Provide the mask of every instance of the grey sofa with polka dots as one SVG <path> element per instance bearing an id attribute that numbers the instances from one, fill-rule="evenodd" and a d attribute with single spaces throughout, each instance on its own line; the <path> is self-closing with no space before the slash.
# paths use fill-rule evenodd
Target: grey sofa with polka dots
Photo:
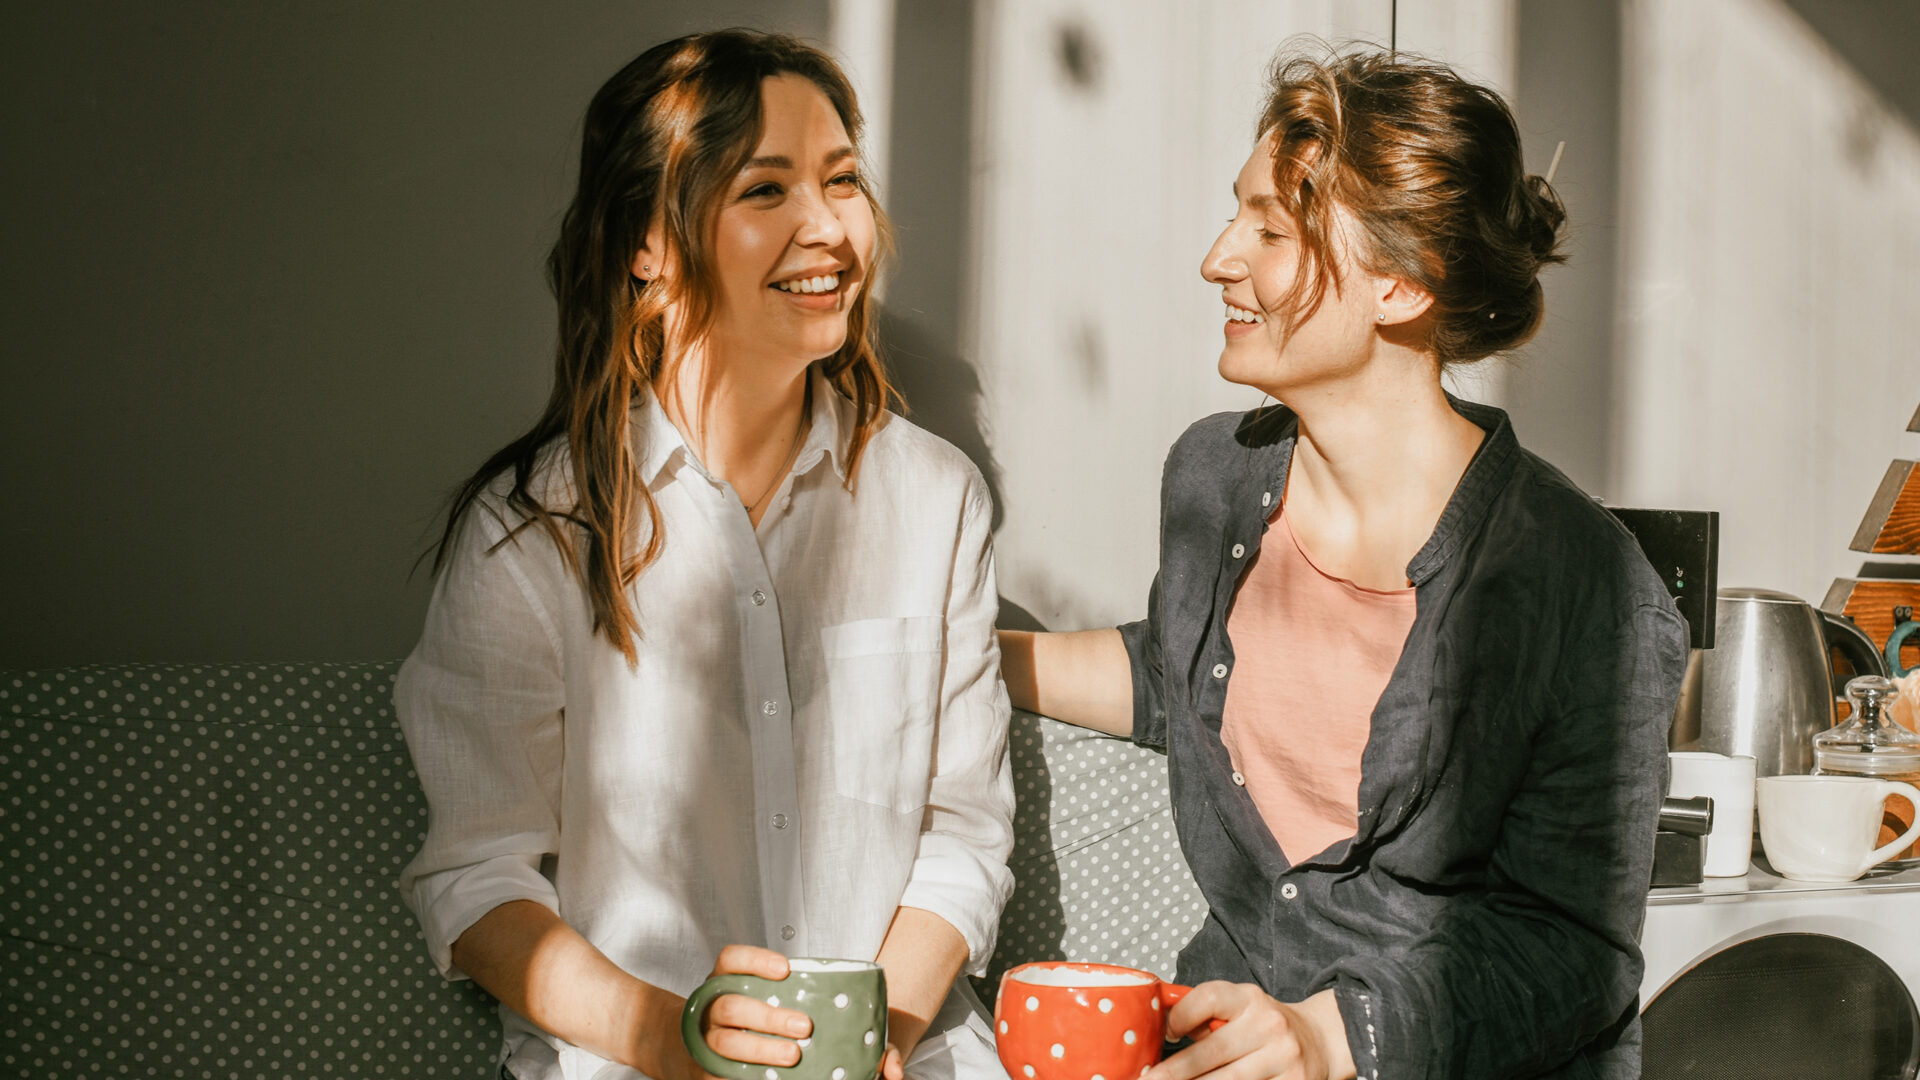
<path id="1" fill-rule="evenodd" d="M 468 983 L 445 983 L 431 969 L 415 923 L 398 899 L 396 875 L 425 830 L 425 808 L 390 706 L 396 662 L 363 665 L 101 666 L 0 674 L 0 925 L 0 1076 L 495 1077 L 499 1038 L 491 999 Z M 983 995 L 1007 966 L 1035 958 L 1101 959 L 1170 974 L 1175 951 L 1197 927 L 1204 910 L 1172 837 L 1163 759 L 1127 744 L 1026 714 L 1015 714 L 1013 758 L 1019 804 L 1013 862 L 1018 888 L 1006 911 Z"/>

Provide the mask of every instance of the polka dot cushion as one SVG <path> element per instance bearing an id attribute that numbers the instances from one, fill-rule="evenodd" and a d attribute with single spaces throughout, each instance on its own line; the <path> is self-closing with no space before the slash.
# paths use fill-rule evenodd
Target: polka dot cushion
<path id="1" fill-rule="evenodd" d="M 1019 963 L 1045 959 L 1104 962 L 1136 967 L 1171 978 L 1178 950 L 1199 928 L 1207 910 L 1178 847 L 1174 832 L 1164 757 L 1124 741 L 1027 713 L 1015 712 L 1012 727 L 1012 760 L 1016 789 L 1015 848 L 1010 860 L 1017 889 L 1003 914 L 997 948 L 986 979 L 975 983 L 984 1000 L 991 1005 L 1002 971 Z"/>
<path id="2" fill-rule="evenodd" d="M 434 972 L 394 881 L 425 830 L 425 806 L 390 708 L 395 662 L 386 664 L 90 667 L 0 677 L 0 1076 L 409 1077 L 494 1078 L 500 1039 L 492 1001 L 470 983 L 447 983 Z M 1171 975 L 1176 952 L 1198 927 L 1205 909 L 1174 841 L 1163 758 L 1119 740 L 1016 712 L 1012 752 L 1018 800 L 1012 861 L 1017 883 L 982 992 L 989 1003 L 1004 968 L 1034 959 L 1104 960 Z"/>
<path id="3" fill-rule="evenodd" d="M 0 926 L 0 1076 L 333 1077 L 494 1077 L 499 1037 L 491 1001 L 469 983 L 449 984 L 430 968 L 415 921 L 398 900 L 396 875 L 425 830 L 425 808 L 389 706 L 395 665 L 92 668 L 0 675 Z"/>

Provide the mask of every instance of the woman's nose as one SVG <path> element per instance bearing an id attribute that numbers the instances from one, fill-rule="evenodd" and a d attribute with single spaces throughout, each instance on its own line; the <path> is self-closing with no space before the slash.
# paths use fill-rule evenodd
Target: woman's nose
<path id="1" fill-rule="evenodd" d="M 802 200 L 802 219 L 794 241 L 803 246 L 837 246 L 846 239 L 846 228 L 838 213 L 839 208 L 834 201 L 817 195 Z M 846 203 L 852 200 L 839 200 Z"/>
<path id="2" fill-rule="evenodd" d="M 1210 283 L 1225 284 L 1243 279 L 1246 275 L 1246 264 L 1234 244 L 1235 226 L 1230 223 L 1216 239 L 1203 260 L 1201 268 L 1202 277 Z"/>

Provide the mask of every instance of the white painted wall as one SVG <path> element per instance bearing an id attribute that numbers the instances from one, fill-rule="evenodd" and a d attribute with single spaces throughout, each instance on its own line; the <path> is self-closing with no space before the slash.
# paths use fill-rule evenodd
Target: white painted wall
<path id="1" fill-rule="evenodd" d="M 1615 447 L 1618 500 L 1643 505 L 1714 509 L 1722 512 L 1721 582 L 1784 589 L 1818 603 L 1833 577 L 1856 573 L 1863 557 L 1846 547 L 1890 459 L 1920 457 L 1920 436 L 1903 432 L 1920 399 L 1920 358 L 1912 344 L 1914 297 L 1920 290 L 1920 136 L 1778 0 L 1629 0 L 1624 9 L 1622 210 L 1623 248 Z"/>
<path id="2" fill-rule="evenodd" d="M 1300 33 L 1387 42 L 1390 3 L 1319 0 L 1105 0 L 1097 5 L 1063 0 L 982 0 L 976 39 L 974 243 L 965 353 L 978 361 L 993 452 L 1002 467 L 1003 528 L 996 538 L 1001 592 L 1054 629 L 1108 624 L 1141 616 L 1157 559 L 1158 482 L 1167 448 L 1192 421 L 1213 412 L 1257 405 L 1258 393 L 1224 383 L 1214 370 L 1222 333 L 1218 290 L 1199 278 L 1199 261 L 1233 207 L 1229 184 L 1251 147 L 1267 63 L 1283 40 Z M 1400 44 L 1452 62 L 1499 86 L 1511 81 L 1512 0 L 1461 0 L 1402 6 Z M 1062 26 L 1081 26 L 1096 58 L 1095 84 L 1082 90 L 1064 75 L 1057 54 Z"/>

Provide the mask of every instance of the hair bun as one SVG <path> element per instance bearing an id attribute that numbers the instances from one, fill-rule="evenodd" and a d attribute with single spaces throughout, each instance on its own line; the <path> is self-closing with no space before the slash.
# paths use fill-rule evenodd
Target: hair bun
<path id="1" fill-rule="evenodd" d="M 1522 198 L 1518 200 L 1518 220 L 1514 223 L 1537 261 L 1543 263 L 1564 261 L 1559 247 L 1564 239 L 1566 212 L 1564 205 L 1549 183 L 1542 176 L 1529 174 L 1522 182 Z"/>
<path id="2" fill-rule="evenodd" d="M 1333 262 L 1333 206 L 1346 210 L 1360 225 L 1359 259 L 1369 272 L 1413 283 L 1433 297 L 1427 345 L 1442 364 L 1466 363 L 1522 345 L 1541 325 L 1545 299 L 1537 276 L 1545 265 L 1563 260 L 1566 207 L 1544 178 L 1526 173 L 1519 130 L 1508 106 L 1495 91 L 1471 82 L 1443 64 L 1370 48 L 1323 57 L 1286 51 L 1275 62 L 1259 130 L 1273 145 L 1275 188 L 1283 208 L 1296 220 L 1302 255 L 1289 318 L 1300 318 L 1318 302 Z"/>

